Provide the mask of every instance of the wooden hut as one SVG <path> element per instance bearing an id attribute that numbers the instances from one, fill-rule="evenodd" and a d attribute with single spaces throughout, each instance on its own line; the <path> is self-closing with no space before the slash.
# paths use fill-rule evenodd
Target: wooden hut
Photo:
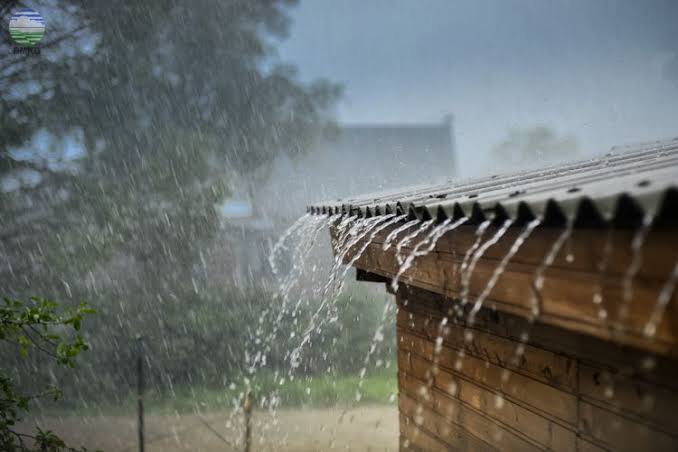
<path id="1" fill-rule="evenodd" d="M 356 269 L 359 280 L 385 283 L 395 295 L 398 308 L 397 321 L 400 440 L 401 450 L 450 450 L 677 451 L 678 447 L 678 311 L 674 287 L 678 270 L 678 141 L 674 140 L 615 151 L 601 158 L 515 174 L 373 195 L 309 207 L 311 213 L 334 215 L 333 244 Z M 409 269 L 403 272 L 402 262 L 416 250 Z M 347 234 L 356 242 L 346 250 Z M 384 242 L 390 238 L 393 243 L 385 250 Z"/>

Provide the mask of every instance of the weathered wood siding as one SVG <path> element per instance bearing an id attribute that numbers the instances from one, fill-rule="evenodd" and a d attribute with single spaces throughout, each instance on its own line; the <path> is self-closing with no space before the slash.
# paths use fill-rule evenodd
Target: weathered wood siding
<path id="1" fill-rule="evenodd" d="M 523 317 L 483 308 L 472 328 L 453 318 L 452 301 L 439 294 L 402 284 L 397 294 L 399 309 L 397 321 L 401 450 L 486 450 L 519 451 L 547 450 L 568 451 L 638 450 L 678 451 L 678 364 L 670 358 L 651 355 L 647 352 L 542 323 L 531 326 Z M 521 357 L 516 360 L 516 348 L 520 346 L 520 334 L 530 331 L 530 338 Z M 443 340 L 436 352 L 436 338 L 442 333 Z M 445 326 L 440 325 L 444 317 L 450 319 Z"/>
<path id="2" fill-rule="evenodd" d="M 635 230 L 598 230 L 576 229 L 545 273 L 545 279 L 540 295 L 542 301 L 541 322 L 612 341 L 619 342 L 678 357 L 678 291 L 673 294 L 654 337 L 645 337 L 643 330 L 656 306 L 659 293 L 678 259 L 678 247 L 673 245 L 678 238 L 678 228 L 654 228 L 648 235 L 639 255 L 638 270 L 631 280 L 631 301 L 624 301 L 625 275 L 633 269 L 634 257 L 630 247 Z M 531 298 L 535 273 L 562 230 L 555 228 L 537 228 L 509 262 L 484 304 L 500 311 L 528 317 L 532 309 Z M 458 298 L 461 294 L 460 267 L 466 252 L 476 240 L 476 226 L 463 226 L 441 237 L 432 253 L 417 258 L 413 267 L 402 276 L 402 282 L 447 296 Z M 354 267 L 389 280 L 398 272 L 394 245 L 383 251 L 383 241 L 395 225 L 377 234 L 354 263 Z M 485 289 L 488 279 L 523 229 L 518 227 L 509 230 L 498 243 L 488 248 L 471 273 L 468 296 L 472 300 Z M 601 288 L 602 300 L 598 305 L 592 301 L 597 285 Z M 490 238 L 497 229 L 489 228 L 483 240 Z M 411 252 L 411 246 L 401 250 L 405 256 Z M 414 243 L 424 238 L 424 232 Z M 599 269 L 602 261 L 605 270 Z M 352 251 L 362 248 L 356 245 Z"/>

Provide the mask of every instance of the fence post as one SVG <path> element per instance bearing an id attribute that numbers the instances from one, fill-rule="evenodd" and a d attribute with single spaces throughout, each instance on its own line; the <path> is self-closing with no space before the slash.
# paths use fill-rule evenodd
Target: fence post
<path id="1" fill-rule="evenodd" d="M 251 415 L 253 404 L 252 395 L 251 391 L 248 391 L 245 396 L 243 403 L 244 419 L 245 423 L 244 450 L 246 452 L 250 452 L 251 448 Z"/>
<path id="2" fill-rule="evenodd" d="M 137 391 L 138 405 L 137 403 L 138 411 L 138 431 L 139 451 L 144 452 L 144 419 L 143 396 L 144 389 L 143 370 L 143 339 L 141 335 L 136 335 L 137 357 Z"/>

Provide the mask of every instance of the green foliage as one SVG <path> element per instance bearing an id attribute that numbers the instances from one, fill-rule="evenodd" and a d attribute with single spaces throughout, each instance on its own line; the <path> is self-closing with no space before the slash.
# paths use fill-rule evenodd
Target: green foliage
<path id="1" fill-rule="evenodd" d="M 84 317 L 96 312 L 85 303 L 80 303 L 75 309 L 59 311 L 59 304 L 53 301 L 32 296 L 28 302 L 6 298 L 0 309 L 0 342 L 15 347 L 20 356 L 27 358 L 32 351 L 52 358 L 58 365 L 74 368 L 76 356 L 90 347 L 81 335 L 81 328 Z M 61 391 L 53 386 L 49 386 L 39 393 L 25 394 L 18 390 L 12 378 L 2 369 L 0 373 L 0 449 L 8 451 L 48 451 L 77 450 L 67 446 L 57 435 L 50 431 L 44 431 L 38 428 L 36 434 L 32 435 L 15 430 L 16 426 L 22 418 L 22 413 L 28 413 L 30 401 L 43 397 L 49 397 L 56 401 L 62 397 Z"/>
<path id="2" fill-rule="evenodd" d="M 173 396 L 179 387 L 223 387 L 247 374 L 246 352 L 260 350 L 253 343 L 254 332 L 264 311 L 276 307 L 279 302 L 270 291 L 260 288 L 252 289 L 202 291 L 190 294 L 175 303 L 164 299 L 155 312 L 163 320 L 159 327 L 147 321 L 149 314 L 138 315 L 143 306 L 126 303 L 126 318 L 118 324 L 108 321 L 119 302 L 114 299 L 101 300 L 100 314 L 93 318 L 89 329 L 93 331 L 107 330 L 108 335 L 94 334 L 89 338 L 97 353 L 83 356 L 79 366 L 63 385 L 66 395 L 60 406 L 76 409 L 78 398 L 97 404 L 124 403 L 129 388 L 134 387 L 135 348 L 131 338 L 141 331 L 144 335 L 144 352 L 147 357 L 146 375 L 148 388 L 160 398 Z M 365 366 L 368 372 L 378 372 L 394 364 L 395 342 L 394 306 L 392 301 L 374 291 L 360 289 L 357 284 L 350 284 L 337 302 L 337 318 L 313 333 L 311 343 L 302 349 L 302 365 L 295 374 L 300 378 L 336 375 L 357 375 Z M 287 354 L 299 344 L 302 332 L 320 300 L 316 300 L 309 306 L 302 306 L 295 318 L 283 316 L 279 324 L 278 335 L 271 342 L 273 347 L 268 354 L 265 368 L 257 371 L 265 375 L 277 372 L 282 376 L 291 371 Z M 366 364 L 367 352 L 374 343 L 375 349 Z M 262 326 L 267 333 L 273 330 L 268 323 Z M 387 305 L 391 308 L 384 318 L 384 310 Z M 374 339 L 379 330 L 384 338 Z M 267 321 L 277 319 L 273 314 Z"/>
<path id="3" fill-rule="evenodd" d="M 397 380 L 395 369 L 394 368 L 367 375 L 361 379 L 359 375 L 319 375 L 302 377 L 291 380 L 282 376 L 269 373 L 263 373 L 249 383 L 255 397 L 259 400 L 273 396 L 278 398 L 280 406 L 284 408 L 302 406 L 322 407 L 384 404 L 392 402 L 397 391 Z M 241 399 L 247 389 L 246 385 L 241 382 L 229 388 L 226 392 L 226 400 L 233 402 Z"/>
<path id="4" fill-rule="evenodd" d="M 31 297 L 28 303 L 7 298 L 4 299 L 4 306 L 0 306 L 0 340 L 16 343 L 19 347 L 20 356 L 27 357 L 30 350 L 34 348 L 53 357 L 59 363 L 70 367 L 74 367 L 74 359 L 80 352 L 88 349 L 88 345 L 79 333 L 81 329 L 82 320 L 85 315 L 94 313 L 96 311 L 83 302 L 74 310 L 57 313 L 58 303 L 37 297 Z M 68 342 L 63 336 L 53 332 L 55 327 L 60 325 L 71 327 L 77 334 Z"/>
<path id="5" fill-rule="evenodd" d="M 397 378 L 395 366 L 389 369 L 385 369 L 365 375 L 362 381 L 358 375 L 323 375 L 299 377 L 293 380 L 285 379 L 284 383 L 280 384 L 282 377 L 272 372 L 262 372 L 249 384 L 257 403 L 265 402 L 271 394 L 278 398 L 280 408 L 352 406 L 392 404 L 397 393 Z M 171 394 L 151 389 L 144 397 L 145 412 L 158 415 L 177 414 L 197 412 L 229 410 L 241 405 L 244 394 L 248 389 L 242 377 L 233 376 L 233 385 L 227 382 L 226 386 L 212 386 L 201 384 L 177 386 Z M 62 416 L 128 415 L 136 409 L 137 398 L 135 393 L 129 391 L 124 398 L 114 403 L 104 402 L 95 406 L 89 405 L 74 405 L 66 411 L 58 407 L 49 413 Z M 360 392 L 360 400 L 356 399 Z"/>

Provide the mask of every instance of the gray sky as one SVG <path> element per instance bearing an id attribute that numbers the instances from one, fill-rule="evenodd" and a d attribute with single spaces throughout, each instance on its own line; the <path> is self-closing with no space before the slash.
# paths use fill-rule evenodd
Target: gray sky
<path id="1" fill-rule="evenodd" d="M 304 80 L 325 77 L 345 84 L 346 98 L 337 109 L 341 122 L 406 122 L 439 121 L 447 111 L 456 114 L 458 158 L 462 176 L 498 171 L 489 157 L 489 148 L 504 137 L 510 128 L 542 124 L 554 127 L 558 132 L 576 135 L 585 154 L 603 153 L 612 145 L 678 136 L 678 76 L 667 77 L 665 67 L 678 53 L 678 1 L 620 1 L 462 0 L 304 0 L 292 13 L 293 23 L 290 36 L 280 47 L 280 59 L 296 63 Z"/>

